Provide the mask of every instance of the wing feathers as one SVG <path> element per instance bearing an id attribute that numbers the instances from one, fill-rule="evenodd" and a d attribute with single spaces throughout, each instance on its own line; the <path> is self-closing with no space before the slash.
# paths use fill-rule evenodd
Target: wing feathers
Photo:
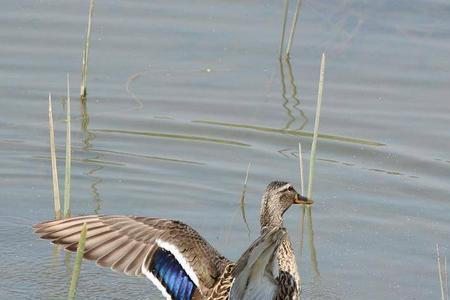
<path id="1" fill-rule="evenodd" d="M 43 229 L 51 227 L 56 225 L 61 226 L 63 226 L 68 223 L 81 223 L 81 226 L 84 222 L 88 222 L 88 220 L 97 220 L 97 218 L 93 218 L 93 216 L 79 216 L 71 218 L 67 219 L 59 220 L 54 220 L 40 223 L 33 226 L 35 229 L 35 233 L 39 233 L 43 231 L 40 230 Z"/>
<path id="2" fill-rule="evenodd" d="M 81 227 L 77 227 L 77 228 L 70 231 L 66 231 L 62 233 L 58 232 L 53 232 L 49 234 L 42 236 L 43 239 L 53 239 L 53 242 L 57 244 L 70 244 L 78 241 L 80 237 L 80 235 Z M 110 231 L 108 227 L 105 225 L 96 225 L 98 226 L 89 227 L 88 238 L 92 238 L 96 236 L 101 233 L 104 233 Z"/>
<path id="3" fill-rule="evenodd" d="M 125 240 L 124 243 L 119 246 L 115 247 L 112 251 L 107 254 L 104 255 L 97 260 L 97 264 L 104 266 L 111 266 L 114 270 L 113 265 L 123 257 L 129 255 L 132 251 L 135 246 L 136 246 L 136 242 L 134 241 L 128 242 L 130 241 Z"/>
<path id="4" fill-rule="evenodd" d="M 59 227 L 55 228 L 50 232 L 42 236 L 42 238 L 47 239 L 53 239 L 62 235 L 63 235 L 67 236 L 73 234 L 79 234 L 81 230 L 83 224 L 63 224 L 66 226 L 62 227 Z M 95 228 L 99 226 L 106 226 L 100 222 L 96 221 L 91 221 L 86 223 L 91 229 Z M 36 231 L 36 233 L 41 233 L 38 231 Z M 45 229 L 41 229 L 41 231 L 43 230 Z"/>
<path id="5" fill-rule="evenodd" d="M 135 270 L 131 272 L 127 271 L 127 270 L 131 265 L 138 255 L 145 249 L 146 245 L 140 243 L 133 240 L 132 244 L 132 248 L 119 259 L 112 264 L 111 267 L 114 270 L 119 272 L 123 272 L 129 275 L 133 274 L 131 275 L 134 275 Z"/>
<path id="6" fill-rule="evenodd" d="M 81 230 L 84 223 L 88 225 L 88 230 L 84 258 L 92 260 L 96 260 L 98 264 L 130 275 L 139 276 L 143 275 L 142 266 L 148 267 L 155 252 L 159 247 L 156 243 L 156 239 L 172 245 L 178 250 L 185 268 L 189 269 L 193 278 L 197 277 L 201 289 L 211 288 L 229 261 L 221 255 L 194 230 L 189 226 L 178 221 L 164 219 L 143 217 L 111 216 L 105 216 L 89 215 L 41 223 L 34 226 L 35 231 L 38 235 L 55 243 L 63 245 L 70 251 L 76 251 Z M 169 276 L 168 281 L 175 279 Z M 182 285 L 175 287 L 182 289 Z"/>
<path id="7" fill-rule="evenodd" d="M 103 242 L 99 242 L 94 246 L 85 251 L 85 256 L 97 257 L 97 263 L 99 259 L 113 251 L 117 248 L 125 244 L 128 240 L 129 239 L 125 236 L 115 235 L 109 239 Z"/>
<path id="8" fill-rule="evenodd" d="M 91 236 L 88 235 L 85 246 L 85 258 L 87 255 L 88 251 L 94 248 L 98 245 L 104 243 L 105 243 L 115 238 L 117 239 L 119 237 L 113 231 L 109 230 L 105 230 L 105 231 L 100 232 Z M 66 249 L 70 251 L 76 251 L 76 249 L 78 245 L 78 239 L 76 239 L 76 241 L 66 246 Z M 52 242 L 56 243 L 58 241 L 56 240 Z"/>

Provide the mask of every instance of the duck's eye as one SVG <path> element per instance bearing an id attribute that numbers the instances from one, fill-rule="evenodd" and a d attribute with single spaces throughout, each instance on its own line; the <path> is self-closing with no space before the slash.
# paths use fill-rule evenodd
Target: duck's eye
<path id="1" fill-rule="evenodd" d="M 294 190 L 295 189 L 291 186 L 287 188 L 287 191 L 293 192 Z"/>

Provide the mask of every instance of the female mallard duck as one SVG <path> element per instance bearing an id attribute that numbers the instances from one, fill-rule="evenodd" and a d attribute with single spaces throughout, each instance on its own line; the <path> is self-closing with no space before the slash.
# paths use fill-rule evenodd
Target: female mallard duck
<path id="1" fill-rule="evenodd" d="M 129 275 L 138 276 L 144 275 L 152 281 L 167 299 L 180 300 L 187 299 L 191 300 L 207 299 L 212 300 L 239 299 L 298 299 L 300 291 L 300 281 L 292 245 L 283 226 L 283 214 L 293 204 L 311 204 L 312 202 L 296 192 L 292 185 L 286 182 L 274 181 L 268 185 L 262 198 L 260 219 L 261 227 L 261 235 L 244 253 L 236 263 L 227 259 L 216 250 L 193 229 L 180 221 L 145 217 L 109 216 L 83 216 L 46 222 L 35 225 L 35 232 L 42 238 L 51 240 L 53 243 L 65 245 L 67 250 L 76 251 L 82 226 L 86 222 L 88 229 L 84 257 L 91 260 L 96 260 L 97 264 Z"/>

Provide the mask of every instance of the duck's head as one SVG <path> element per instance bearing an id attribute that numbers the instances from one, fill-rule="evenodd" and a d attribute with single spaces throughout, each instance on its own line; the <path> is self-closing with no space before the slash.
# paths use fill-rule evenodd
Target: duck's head
<path id="1" fill-rule="evenodd" d="M 277 181 L 272 181 L 267 187 L 262 198 L 261 207 L 261 214 L 260 218 L 261 228 L 266 227 L 282 227 L 283 221 L 282 217 L 285 211 L 293 204 L 306 204 L 311 205 L 313 201 L 299 194 L 291 184 L 287 182 Z"/>

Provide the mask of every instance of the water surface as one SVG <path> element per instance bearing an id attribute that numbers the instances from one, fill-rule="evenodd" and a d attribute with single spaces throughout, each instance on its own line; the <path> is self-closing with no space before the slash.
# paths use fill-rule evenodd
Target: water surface
<path id="1" fill-rule="evenodd" d="M 301 250 L 300 226 L 301 208 L 295 207 L 288 212 L 285 220 L 297 252 L 304 287 L 303 299 L 438 299 L 440 294 L 435 257 L 435 243 L 441 244 L 443 254 L 449 254 L 450 202 L 450 106 L 448 102 L 450 75 L 450 3 L 446 1 L 304 1 L 290 65 L 280 65 L 277 55 L 283 1 L 98 1 L 95 7 L 88 84 L 88 121 L 83 119 L 77 99 L 81 57 L 87 18 L 87 1 L 3 1 L 0 16 L 0 108 L 0 244 L 0 299 L 64 299 L 68 290 L 73 257 L 36 238 L 30 225 L 52 218 L 52 197 L 47 120 L 47 94 L 53 93 L 59 172 L 63 181 L 65 75 L 71 74 L 73 102 L 73 215 L 94 213 L 154 216 L 180 219 L 194 227 L 227 257 L 235 260 L 258 234 L 259 201 L 266 184 L 275 179 L 289 180 L 298 186 L 298 141 L 302 143 L 305 158 L 309 157 L 321 52 L 327 53 L 326 76 L 314 190 L 313 225 L 317 265 L 312 262 L 307 233 Z M 161 299 L 159 292 L 147 281 L 124 276 L 85 262 L 79 286 L 79 299 Z M 241 216 L 239 201 L 247 163 L 251 162 L 245 208 L 250 234 Z"/>

